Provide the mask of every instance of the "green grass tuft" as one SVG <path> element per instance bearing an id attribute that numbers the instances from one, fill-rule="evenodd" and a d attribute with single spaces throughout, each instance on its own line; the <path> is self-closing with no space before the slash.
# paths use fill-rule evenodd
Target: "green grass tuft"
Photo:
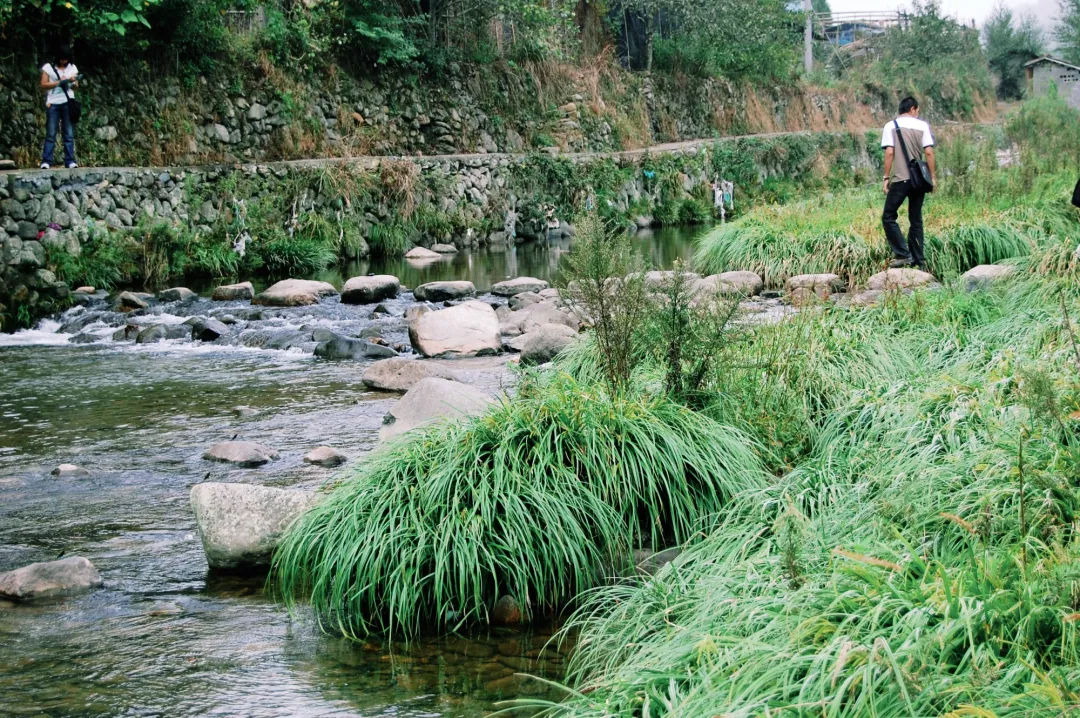
<path id="1" fill-rule="evenodd" d="M 290 528 L 274 558 L 274 578 L 289 604 L 308 597 L 323 625 L 353 636 L 374 630 L 409 635 L 427 627 L 487 622 L 494 602 L 503 595 L 513 596 L 528 617 L 556 610 L 612 574 L 625 572 L 632 548 L 657 548 L 689 541 L 705 517 L 722 510 L 739 492 L 762 486 L 762 468 L 748 437 L 666 399 L 644 396 L 612 398 L 599 386 L 585 387 L 564 374 L 522 385 L 516 398 L 473 420 L 413 433 L 380 450 L 339 481 L 326 498 Z"/>

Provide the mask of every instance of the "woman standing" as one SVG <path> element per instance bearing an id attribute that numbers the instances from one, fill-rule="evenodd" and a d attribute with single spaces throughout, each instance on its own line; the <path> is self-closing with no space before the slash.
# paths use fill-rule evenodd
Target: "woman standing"
<path id="1" fill-rule="evenodd" d="M 55 149 L 55 140 L 58 129 L 62 132 L 65 165 L 68 169 L 77 167 L 74 150 L 74 126 L 71 120 L 69 101 L 73 96 L 73 88 L 77 86 L 78 69 L 71 60 L 72 54 L 68 46 L 62 44 L 57 53 L 55 62 L 43 64 L 40 85 L 46 92 L 46 110 L 47 114 L 46 131 L 42 158 L 41 169 L 50 169 Z"/>

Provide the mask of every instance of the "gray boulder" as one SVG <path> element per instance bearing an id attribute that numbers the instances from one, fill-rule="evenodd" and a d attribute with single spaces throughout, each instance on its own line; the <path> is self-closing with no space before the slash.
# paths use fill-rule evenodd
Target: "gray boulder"
<path id="1" fill-rule="evenodd" d="M 437 243 L 431 247 L 431 251 L 441 254 L 456 254 L 459 250 L 453 245 Z"/>
<path id="2" fill-rule="evenodd" d="M 441 356 L 464 357 L 496 354 L 501 348 L 498 319 L 490 305 L 477 301 L 470 301 L 444 310 L 423 313 L 409 323 L 409 337 L 414 348 L 425 357 Z"/>
<path id="3" fill-rule="evenodd" d="M 191 487 L 190 500 L 208 564 L 211 569 L 230 569 L 263 568 L 269 566 L 272 555 L 282 535 L 291 523 L 315 503 L 315 494 L 244 484 L 216 483 L 201 483 Z"/>
<path id="4" fill-rule="evenodd" d="M 72 556 L 54 561 L 36 563 L 0 574 L 0 597 L 15 600 L 24 600 L 71 595 L 83 592 L 102 586 L 103 582 L 99 572 L 87 558 Z"/>
<path id="5" fill-rule="evenodd" d="M 404 255 L 406 259 L 419 260 L 428 260 L 439 259 L 442 255 L 436 252 L 420 247 L 414 247 Z"/>
<path id="6" fill-rule="evenodd" d="M 116 299 L 115 303 L 118 309 L 122 311 L 127 311 L 139 309 L 145 309 L 149 307 L 149 303 L 143 297 L 136 293 L 130 292 L 122 292 Z"/>
<path id="7" fill-rule="evenodd" d="M 229 441 L 216 444 L 205 452 L 202 458 L 209 461 L 234 464 L 244 467 L 257 467 L 280 458 L 280 453 L 269 447 L 255 442 L 241 441 Z"/>
<path id="8" fill-rule="evenodd" d="M 475 285 L 469 281 L 437 281 L 420 285 L 414 289 L 414 297 L 420 301 L 438 302 L 463 298 L 475 295 Z"/>
<path id="9" fill-rule="evenodd" d="M 492 397 L 471 386 L 442 378 L 428 377 L 417 382 L 391 409 L 385 419 L 379 435 L 380 441 L 385 441 L 411 430 L 444 419 L 459 419 L 481 414 L 495 401 Z"/>
<path id="10" fill-rule="evenodd" d="M 369 304 L 396 297 L 400 290 L 400 282 L 397 277 L 390 275 L 377 275 L 369 277 L 353 277 L 346 282 L 341 292 L 341 302 L 347 304 Z"/>
<path id="11" fill-rule="evenodd" d="M 539 293 L 533 292 L 524 292 L 509 298 L 508 305 L 512 311 L 517 311 L 533 304 L 541 303 L 545 300 Z"/>
<path id="12" fill-rule="evenodd" d="M 936 279 L 932 274 L 913 268 L 900 268 L 898 269 L 890 269 L 876 274 L 870 277 L 867 283 L 867 289 L 872 290 L 888 291 L 921 288 L 936 283 Z"/>
<path id="13" fill-rule="evenodd" d="M 527 334 L 521 350 L 521 364 L 544 364 L 554 359 L 557 354 L 576 340 L 577 332 L 563 324 L 546 324 Z"/>
<path id="14" fill-rule="evenodd" d="M 328 359 L 359 360 L 363 359 L 396 357 L 397 353 L 392 349 L 366 340 L 353 338 L 332 333 L 332 337 L 320 343 L 314 350 L 315 356 Z"/>
<path id="15" fill-rule="evenodd" d="M 995 265 L 979 265 L 965 272 L 960 279 L 965 291 L 970 292 L 981 290 L 1014 277 L 1018 269 L 1012 265 Z"/>
<path id="16" fill-rule="evenodd" d="M 580 326 L 580 321 L 573 315 L 560 309 L 554 305 L 546 302 L 528 305 L 520 310 L 510 313 L 500 324 L 500 333 L 511 337 L 532 332 L 547 324 L 562 324 L 576 331 Z"/>
<path id="17" fill-rule="evenodd" d="M 196 293 L 185 287 L 176 287 L 164 290 L 158 293 L 158 299 L 163 302 L 171 302 L 184 301 L 197 297 Z"/>
<path id="18" fill-rule="evenodd" d="M 249 300 L 253 298 L 255 293 L 254 288 L 251 282 L 236 283 L 238 284 L 222 285 L 215 288 L 212 295 L 212 300 L 217 301 L 244 300 Z"/>
<path id="19" fill-rule="evenodd" d="M 276 283 L 251 299 L 253 305 L 294 307 L 311 305 L 319 303 L 320 299 L 325 296 L 331 296 L 339 294 L 334 286 L 326 282 L 298 279 L 286 279 Z"/>
<path id="20" fill-rule="evenodd" d="M 228 335 L 230 331 L 227 325 L 216 319 L 211 318 L 209 319 L 200 319 L 194 322 L 191 326 L 191 338 L 198 341 L 208 342 L 213 341 L 223 336 Z"/>
<path id="21" fill-rule="evenodd" d="M 753 272 L 745 271 L 732 271 L 706 277 L 695 283 L 694 290 L 699 296 L 707 294 L 725 296 L 739 296 L 748 297 L 755 296 L 763 290 L 764 284 L 760 276 Z"/>
<path id="22" fill-rule="evenodd" d="M 329 468 L 340 466 L 348 461 L 348 457 L 340 452 L 328 446 L 321 446 L 309 451 L 303 458 L 303 462 Z"/>
<path id="23" fill-rule="evenodd" d="M 491 287 L 491 293 L 500 296 L 513 296 L 525 292 L 540 292 L 549 288 L 548 282 L 530 277 L 520 277 L 497 283 Z"/>
<path id="24" fill-rule="evenodd" d="M 422 379 L 429 377 L 436 377 L 459 382 L 458 377 L 450 370 L 430 362 L 401 358 L 391 358 L 373 363 L 363 372 L 362 381 L 370 388 L 387 391 L 406 392 Z"/>

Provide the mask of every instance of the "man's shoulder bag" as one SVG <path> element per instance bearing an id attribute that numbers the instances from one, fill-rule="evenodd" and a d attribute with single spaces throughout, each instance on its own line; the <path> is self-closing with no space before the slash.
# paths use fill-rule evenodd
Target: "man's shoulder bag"
<path id="1" fill-rule="evenodd" d="M 900 146 L 904 160 L 909 170 L 909 179 L 912 190 L 924 192 L 932 192 L 934 188 L 932 176 L 928 165 L 925 161 L 909 156 L 898 121 L 894 119 L 895 136 Z"/>
<path id="2" fill-rule="evenodd" d="M 80 101 L 73 97 L 67 87 L 62 87 L 67 99 L 69 118 L 72 124 L 78 124 L 81 118 L 82 108 Z M 55 66 L 50 64 L 59 82 L 60 76 L 58 71 Z"/>

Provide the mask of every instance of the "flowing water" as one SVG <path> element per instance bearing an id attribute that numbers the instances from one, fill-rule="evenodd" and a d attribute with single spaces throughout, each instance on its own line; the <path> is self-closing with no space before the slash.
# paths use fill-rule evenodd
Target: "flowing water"
<path id="1" fill-rule="evenodd" d="M 251 308 L 247 302 L 193 302 L 156 305 L 135 318 L 95 307 L 79 307 L 32 330 L 0 337 L 0 572 L 65 554 L 89 557 L 104 577 L 105 588 L 77 597 L 22 604 L 0 601 L 0 716 L 479 716 L 493 710 L 500 701 L 528 696 L 559 697 L 542 683 L 518 674 L 560 679 L 570 646 L 544 648 L 548 633 L 494 628 L 479 635 L 422 640 L 409 645 L 355 642 L 321 632 L 305 610 L 290 617 L 264 588 L 263 579 L 209 575 L 188 502 L 189 487 L 205 479 L 315 489 L 333 472 L 301 462 L 302 455 L 317 445 L 330 445 L 354 458 L 372 449 L 384 414 L 398 397 L 368 390 L 358 379 L 368 362 L 325 362 L 312 356 L 311 328 L 322 327 L 348 335 L 377 334 L 391 343 L 408 343 L 402 315 L 413 299 L 407 292 L 386 304 L 390 314 L 373 316 L 371 306 L 345 306 L 331 298 L 312 308 Z M 340 286 L 344 278 L 370 272 L 396 274 L 408 287 L 437 279 L 470 279 L 482 293 L 494 282 L 517 275 L 554 279 L 566 244 L 536 244 L 496 251 L 471 252 L 423 265 L 400 260 L 349 267 L 319 276 Z M 179 326 L 190 317 L 210 315 L 233 323 L 229 339 L 203 345 L 183 338 L 142 345 L 112 335 L 127 323 Z M 235 437 L 272 445 L 283 458 L 259 469 L 234 469 L 200 459 L 207 446 Z M 659 267 L 691 254 L 691 234 L 671 231 L 637 237 L 638 247 Z M 452 361 L 462 379 L 493 389 L 511 379 L 502 358 Z M 50 471 L 60 463 L 74 463 L 90 471 L 87 478 L 55 478 Z"/>

